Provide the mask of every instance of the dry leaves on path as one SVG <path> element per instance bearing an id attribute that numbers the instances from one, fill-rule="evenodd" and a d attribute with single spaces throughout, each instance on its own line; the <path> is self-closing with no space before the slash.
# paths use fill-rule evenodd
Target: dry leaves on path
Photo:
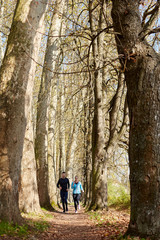
<path id="1" fill-rule="evenodd" d="M 118 211 L 114 209 L 110 209 L 109 211 L 97 212 L 93 212 L 85 213 L 84 209 L 80 210 L 78 214 L 74 213 L 74 209 L 71 205 L 68 213 L 63 213 L 59 210 L 53 213 L 47 213 L 49 217 L 48 219 L 41 218 L 49 223 L 50 227 L 45 231 L 40 233 L 34 234 L 31 233 L 27 238 L 29 240 L 112 240 L 116 240 L 126 232 L 129 221 L 129 214 L 125 211 Z M 5 236 L 0 239 L 7 240 L 12 240 L 27 239 L 25 238 L 20 238 L 14 237 L 10 238 L 10 237 Z M 37 220 L 35 216 L 29 216 L 29 219 L 33 221 Z M 129 237 L 124 239 L 128 239 L 140 240 L 140 238 L 131 238 Z"/>

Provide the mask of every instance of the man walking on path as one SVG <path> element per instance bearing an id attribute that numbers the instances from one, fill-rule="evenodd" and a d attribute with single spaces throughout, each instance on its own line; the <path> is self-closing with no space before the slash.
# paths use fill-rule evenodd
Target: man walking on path
<path id="1" fill-rule="evenodd" d="M 77 175 L 75 178 L 75 181 L 73 181 L 71 187 L 73 190 L 73 196 L 75 209 L 75 213 L 77 213 L 77 208 L 81 209 L 80 208 L 80 203 L 79 203 L 81 195 L 81 191 L 84 192 L 81 182 L 79 181 Z"/>
<path id="2" fill-rule="evenodd" d="M 65 177 L 67 176 L 66 175 L 64 171 L 62 174 L 62 178 L 60 178 L 57 184 L 57 186 L 60 190 L 60 194 L 62 202 L 63 207 L 63 211 L 64 213 L 68 211 L 68 205 L 67 201 L 68 195 L 68 191 L 70 187 L 69 179 Z"/>

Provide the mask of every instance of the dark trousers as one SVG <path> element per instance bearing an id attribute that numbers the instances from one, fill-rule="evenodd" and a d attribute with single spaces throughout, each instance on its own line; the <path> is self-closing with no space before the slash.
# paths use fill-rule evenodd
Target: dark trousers
<path id="1" fill-rule="evenodd" d="M 68 196 L 68 192 L 61 191 L 60 194 L 62 202 L 63 208 L 64 213 L 66 211 L 68 211 L 68 205 L 67 200 Z M 65 209 L 65 207 L 66 207 L 66 208 Z"/>
<path id="2" fill-rule="evenodd" d="M 74 204 L 76 212 L 77 211 L 77 207 L 79 204 L 81 194 L 73 194 Z"/>

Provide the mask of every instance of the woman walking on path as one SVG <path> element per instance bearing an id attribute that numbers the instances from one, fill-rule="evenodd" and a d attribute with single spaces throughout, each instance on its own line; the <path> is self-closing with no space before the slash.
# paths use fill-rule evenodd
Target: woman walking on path
<path id="1" fill-rule="evenodd" d="M 73 181 L 71 187 L 73 190 L 73 196 L 75 209 L 75 213 L 77 213 L 77 208 L 81 209 L 80 208 L 80 204 L 79 204 L 81 193 L 81 191 L 84 192 L 81 182 L 79 181 L 77 176 L 75 176 L 75 181 Z"/>

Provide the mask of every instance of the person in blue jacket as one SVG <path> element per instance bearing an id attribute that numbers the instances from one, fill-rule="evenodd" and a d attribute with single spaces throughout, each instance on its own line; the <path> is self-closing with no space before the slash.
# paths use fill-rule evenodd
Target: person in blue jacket
<path id="1" fill-rule="evenodd" d="M 75 176 L 75 181 L 72 182 L 71 187 L 73 190 L 73 196 L 75 209 L 75 213 L 77 213 L 77 208 L 81 209 L 80 208 L 80 204 L 79 204 L 81 193 L 82 192 L 84 192 L 81 182 L 79 181 L 77 176 Z"/>

